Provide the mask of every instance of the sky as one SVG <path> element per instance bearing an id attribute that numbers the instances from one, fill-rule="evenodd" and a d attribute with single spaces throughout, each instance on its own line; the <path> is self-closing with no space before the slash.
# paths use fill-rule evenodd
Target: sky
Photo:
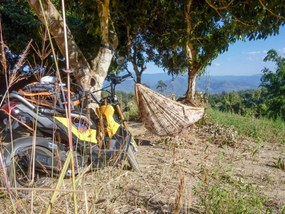
<path id="1" fill-rule="evenodd" d="M 207 69 L 207 73 L 214 76 L 219 75 L 248 75 L 261 74 L 264 67 L 274 69 L 274 65 L 269 62 L 264 62 L 263 60 L 266 55 L 268 50 L 275 49 L 281 56 L 285 56 L 285 26 L 280 29 L 279 35 L 275 36 L 268 37 L 266 40 L 248 41 L 243 42 L 239 41 L 234 44 L 230 45 L 228 51 L 218 56 Z"/>
<path id="2" fill-rule="evenodd" d="M 274 70 L 274 64 L 267 62 L 263 62 L 264 57 L 265 57 L 268 50 L 273 49 L 277 50 L 280 55 L 285 57 L 285 27 L 282 27 L 278 35 L 269 37 L 265 40 L 249 41 L 244 42 L 240 41 L 230 45 L 228 51 L 224 53 L 219 55 L 216 59 L 212 61 L 211 65 L 207 67 L 206 72 L 209 75 L 213 76 L 232 75 L 239 76 L 244 75 L 248 76 L 256 74 L 262 74 L 262 70 L 265 66 Z M 158 73 L 163 72 L 162 69 L 158 68 L 152 64 L 147 66 L 146 73 Z"/>

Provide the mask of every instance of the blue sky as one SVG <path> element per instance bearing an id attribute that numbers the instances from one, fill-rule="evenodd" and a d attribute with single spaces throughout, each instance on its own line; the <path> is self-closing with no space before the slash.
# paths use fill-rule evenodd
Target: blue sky
<path id="1" fill-rule="evenodd" d="M 239 41 L 234 44 L 230 45 L 228 51 L 218 56 L 206 70 L 208 74 L 212 76 L 229 75 L 247 75 L 262 74 L 261 70 L 265 67 L 274 68 L 273 64 L 269 62 L 263 62 L 264 57 L 265 57 L 268 50 L 273 49 L 277 50 L 282 56 L 285 56 L 285 27 L 282 27 L 278 35 L 269 37 L 265 40 L 249 41 L 244 41 L 246 42 Z M 147 67 L 146 73 L 158 73 L 162 72 L 162 69 L 158 68 L 152 64 L 149 64 Z"/>
<path id="2" fill-rule="evenodd" d="M 269 62 L 263 62 L 264 57 L 265 57 L 268 50 L 273 49 L 277 50 L 280 55 L 285 56 L 285 26 L 280 29 L 279 35 L 269 37 L 265 40 L 249 41 L 244 42 L 240 41 L 234 44 L 230 45 L 228 51 L 218 56 L 207 69 L 207 73 L 211 75 L 245 75 L 262 74 L 261 70 L 265 67 L 274 68 L 273 64 Z"/>

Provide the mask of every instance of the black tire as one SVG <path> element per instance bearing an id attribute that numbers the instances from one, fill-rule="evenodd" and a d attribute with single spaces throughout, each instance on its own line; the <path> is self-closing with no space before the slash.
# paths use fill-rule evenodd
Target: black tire
<path id="1" fill-rule="evenodd" d="M 135 154 L 133 145 L 130 144 L 128 147 L 127 153 L 126 156 L 127 154 L 127 159 L 129 164 L 132 170 L 133 169 L 135 171 L 139 171 L 139 165 Z"/>
<path id="2" fill-rule="evenodd" d="M 9 185 L 11 187 L 21 188 L 26 187 L 30 188 L 33 187 L 47 187 L 51 185 L 51 179 L 50 170 L 46 169 L 48 168 L 35 159 L 36 170 L 34 172 L 34 179 L 32 179 L 32 166 L 31 168 L 32 160 L 32 146 L 20 147 L 15 153 L 14 156 L 10 156 L 10 164 L 7 168 L 7 173 Z M 40 146 L 36 146 L 35 151 L 36 155 L 43 155 L 43 157 L 52 157 L 53 156 L 52 152 L 48 149 Z M 26 194 L 30 191 L 18 191 L 17 192 Z"/>

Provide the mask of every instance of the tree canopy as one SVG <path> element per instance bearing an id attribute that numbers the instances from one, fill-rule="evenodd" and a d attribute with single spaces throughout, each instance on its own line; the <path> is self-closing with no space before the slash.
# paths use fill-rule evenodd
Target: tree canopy
<path id="1" fill-rule="evenodd" d="M 24 49 L 30 40 L 32 39 L 38 42 L 40 41 L 39 32 L 41 24 L 39 20 L 35 18 L 35 17 L 30 8 L 26 0 L 1 0 L 0 9 L 1 18 L 2 24 L 2 34 L 6 43 L 8 44 L 11 49 L 15 51 L 20 52 Z"/>
<path id="2" fill-rule="evenodd" d="M 160 0 L 154 1 L 144 0 L 114 1 L 100 0 L 95 2 L 80 0 L 67 1 L 67 11 L 68 25 L 76 45 L 86 60 L 75 60 L 73 66 L 76 72 L 83 74 L 82 68 L 92 69 L 96 73 L 96 68 L 94 59 L 103 48 L 113 50 L 117 49 L 117 53 L 125 56 L 132 64 L 139 82 L 143 72 L 150 61 L 161 67 L 166 71 L 172 74 L 183 72 L 188 72 L 188 88 L 185 99 L 190 100 L 194 97 L 196 77 L 221 53 L 227 51 L 229 45 L 239 40 L 247 40 L 266 39 L 268 36 L 278 34 L 280 26 L 285 24 L 285 6 L 281 0 L 264 1 L 232 0 L 219 1 L 213 0 L 200 1 L 196 0 L 178 0 L 170 1 Z M 39 28 L 40 8 L 31 6 L 39 1 L 29 0 L 31 7 L 22 0 L 4 0 L 0 8 L 3 18 L 3 33 L 8 35 L 10 44 L 17 44 L 16 40 L 20 38 L 36 37 L 34 32 Z M 60 6 L 59 1 L 42 0 L 48 5 L 54 5 L 60 16 Z M 19 25 L 12 34 L 14 26 L 10 24 L 11 20 Z M 104 72 L 95 78 L 104 77 Z M 38 18 L 31 11 L 32 7 Z M 46 13 L 48 17 L 53 13 Z M 53 35 L 55 40 L 59 39 Z M 22 19 L 18 17 L 26 16 Z M 23 39 L 21 42 L 27 41 Z M 60 46 L 60 42 L 56 43 Z"/>
<path id="3" fill-rule="evenodd" d="M 192 99 L 195 89 L 195 82 L 196 76 L 202 72 L 207 65 L 221 53 L 226 52 L 230 44 L 240 40 L 245 40 L 266 39 L 268 36 L 277 34 L 279 30 L 279 26 L 284 24 L 284 5 L 279 1 L 272 1 L 264 3 L 261 1 L 243 1 L 238 0 L 224 1 L 217 1 L 209 0 L 203 1 L 185 0 L 161 1 L 161 9 L 153 25 L 150 26 L 147 38 L 154 51 L 154 61 L 168 71 L 175 73 L 187 70 L 189 76 L 187 98 Z"/>

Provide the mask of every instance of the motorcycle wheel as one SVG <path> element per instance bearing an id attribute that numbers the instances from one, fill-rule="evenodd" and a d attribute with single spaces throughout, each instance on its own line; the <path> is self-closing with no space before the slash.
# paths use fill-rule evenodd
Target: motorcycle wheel
<path id="1" fill-rule="evenodd" d="M 32 178 L 33 171 L 32 162 L 33 155 L 32 152 L 32 146 L 26 146 L 18 149 L 14 155 L 10 157 L 11 164 L 7 168 L 7 173 L 9 185 L 11 187 L 21 188 L 42 187 L 47 187 L 51 185 L 51 178 L 50 171 L 42 164 L 35 160 L 36 170 L 34 170 L 34 178 Z M 48 157 L 53 157 L 52 153 L 49 149 L 39 146 L 35 146 L 35 153 L 37 157 L 42 156 L 43 158 Z M 21 190 L 17 193 L 22 193 L 26 194 L 30 191 Z"/>
<path id="2" fill-rule="evenodd" d="M 126 152 L 128 162 L 132 170 L 133 169 L 135 171 L 139 171 L 139 165 L 135 154 L 134 151 L 133 145 L 129 145 L 127 150 L 127 154 Z"/>

